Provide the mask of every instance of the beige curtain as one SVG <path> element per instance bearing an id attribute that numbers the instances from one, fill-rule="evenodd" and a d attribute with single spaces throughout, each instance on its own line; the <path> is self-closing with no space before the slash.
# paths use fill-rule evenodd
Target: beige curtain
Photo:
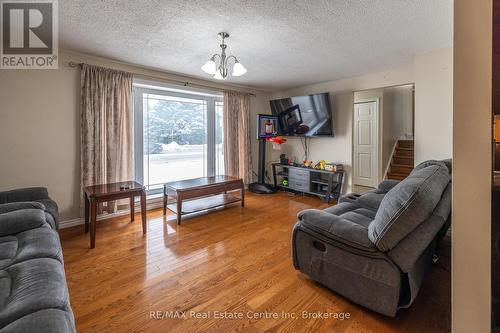
<path id="1" fill-rule="evenodd" d="M 81 187 L 92 185 L 132 180 L 133 176 L 132 139 L 132 74 L 124 72 L 83 64 L 81 68 Z M 113 213 L 116 209 L 116 204 L 109 202 L 106 210 Z M 81 195 L 83 208 L 83 191 Z"/>
<path id="2" fill-rule="evenodd" d="M 224 154 L 225 172 L 227 175 L 237 177 L 243 179 L 244 183 L 248 184 L 252 182 L 252 168 L 250 124 L 250 95 L 232 91 L 224 91 Z"/>

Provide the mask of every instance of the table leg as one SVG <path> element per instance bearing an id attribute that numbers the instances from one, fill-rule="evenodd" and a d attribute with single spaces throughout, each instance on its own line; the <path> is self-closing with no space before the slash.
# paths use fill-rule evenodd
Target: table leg
<path id="1" fill-rule="evenodd" d="M 131 222 L 134 222 L 135 218 L 135 198 L 136 197 L 132 196 L 130 198 L 130 214 Z"/>
<path id="2" fill-rule="evenodd" d="M 84 193 L 85 209 L 85 233 L 89 232 L 89 220 L 90 202 L 88 197 L 86 193 Z"/>
<path id="3" fill-rule="evenodd" d="M 96 228 L 97 208 L 97 200 L 93 199 L 92 199 L 90 203 L 90 247 L 91 249 L 95 248 L 95 242 Z"/>
<path id="4" fill-rule="evenodd" d="M 245 183 L 241 182 L 241 188 L 240 192 L 241 198 L 241 207 L 244 207 L 245 203 L 244 204 L 245 198 L 245 191 L 244 184 Z"/>
<path id="5" fill-rule="evenodd" d="M 142 191 L 141 196 L 141 216 L 142 222 L 143 234 L 145 235 L 147 231 L 147 227 L 146 222 L 147 222 L 146 211 L 146 196 L 145 191 Z"/>
<path id="6" fill-rule="evenodd" d="M 179 225 L 181 224 L 182 208 L 182 196 L 178 191 L 177 194 L 177 224 Z"/>
<path id="7" fill-rule="evenodd" d="M 166 213 L 167 201 L 168 201 L 167 188 L 165 184 L 163 187 L 163 214 L 165 217 Z"/>

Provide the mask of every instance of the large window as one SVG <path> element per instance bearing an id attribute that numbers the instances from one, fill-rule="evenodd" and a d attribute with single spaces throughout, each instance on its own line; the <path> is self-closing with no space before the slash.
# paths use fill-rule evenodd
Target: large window
<path id="1" fill-rule="evenodd" d="M 134 87 L 135 178 L 140 182 L 151 192 L 159 191 L 164 183 L 173 181 L 214 175 L 224 173 L 223 140 L 223 101 L 222 96 L 211 93 L 182 91 L 175 89 L 154 86 L 135 82 Z"/>

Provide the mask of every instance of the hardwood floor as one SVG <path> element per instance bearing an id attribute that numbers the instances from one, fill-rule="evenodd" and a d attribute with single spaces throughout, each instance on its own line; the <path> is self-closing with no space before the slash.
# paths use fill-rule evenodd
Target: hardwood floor
<path id="1" fill-rule="evenodd" d="M 288 195 L 283 193 L 261 196 L 251 194 L 247 195 L 245 208 L 235 207 L 184 220 L 182 225 L 177 227 L 174 214 L 169 214 L 167 222 L 160 209 L 148 212 L 147 235 L 143 237 L 140 216 L 136 215 L 135 222 L 131 224 L 128 216 L 98 222 L 95 249 L 89 250 L 88 234 L 84 234 L 84 225 L 60 231 L 72 306 L 79 332 L 309 332 L 449 332 L 451 323 L 450 312 L 450 240 L 444 241 L 440 262 L 431 268 L 413 306 L 399 312 L 397 318 L 388 318 L 360 307 L 312 281 L 293 268 L 290 253 L 291 229 L 296 220 L 296 213 L 302 209 L 327 206 L 316 198 Z M 343 312 L 351 314 L 349 319 L 302 318 L 302 311 L 317 312 Z M 242 314 L 244 319 L 216 319 L 214 311 Z M 247 314 L 264 315 L 275 314 L 280 318 L 248 318 Z M 190 310 L 200 315 L 208 312 L 212 318 L 190 318 Z M 174 316 L 186 311 L 187 318 L 165 318 L 170 310 Z M 287 320 L 286 314 L 298 317 Z"/>

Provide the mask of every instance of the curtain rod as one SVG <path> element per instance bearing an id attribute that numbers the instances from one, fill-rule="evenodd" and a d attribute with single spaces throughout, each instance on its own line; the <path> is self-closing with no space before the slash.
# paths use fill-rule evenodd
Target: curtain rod
<path id="1" fill-rule="evenodd" d="M 207 88 L 213 90 L 224 91 L 224 89 L 207 85 L 192 83 L 188 81 L 184 81 L 172 79 L 164 78 L 156 76 L 146 75 L 148 74 L 134 73 L 132 72 L 131 74 L 145 77 L 157 80 L 168 81 L 186 87 L 190 86 L 195 87 Z M 69 63 L 68 61 L 68 66 L 72 68 L 76 68 L 84 64 L 85 63 L 78 63 L 71 61 Z M 238 91 L 241 92 L 246 93 L 251 96 L 255 98 L 256 94 L 243 91 Z"/>

